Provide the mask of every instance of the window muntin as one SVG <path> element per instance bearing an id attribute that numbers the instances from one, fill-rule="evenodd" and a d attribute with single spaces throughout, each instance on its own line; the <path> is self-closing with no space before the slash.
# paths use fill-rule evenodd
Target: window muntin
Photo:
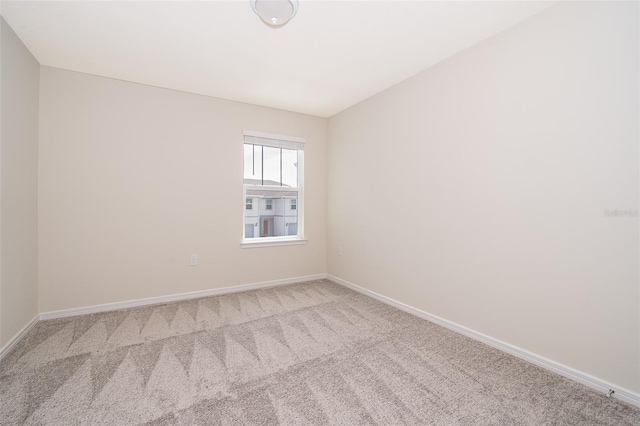
<path id="1" fill-rule="evenodd" d="M 303 219 L 302 212 L 304 140 L 299 138 L 283 139 L 245 131 L 244 158 L 244 194 L 246 200 L 252 199 L 257 201 L 258 208 L 245 209 L 244 219 L 243 242 L 249 243 L 261 241 L 283 242 L 294 240 L 303 240 Z"/>

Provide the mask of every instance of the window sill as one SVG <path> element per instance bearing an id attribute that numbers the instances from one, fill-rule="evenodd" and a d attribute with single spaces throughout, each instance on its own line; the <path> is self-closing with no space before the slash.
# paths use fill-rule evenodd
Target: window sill
<path id="1" fill-rule="evenodd" d="M 242 241 L 241 246 L 243 249 L 247 248 L 270 247 L 278 246 L 297 245 L 302 245 L 307 243 L 307 239 L 297 238 L 255 238 L 256 241 L 248 240 Z"/>

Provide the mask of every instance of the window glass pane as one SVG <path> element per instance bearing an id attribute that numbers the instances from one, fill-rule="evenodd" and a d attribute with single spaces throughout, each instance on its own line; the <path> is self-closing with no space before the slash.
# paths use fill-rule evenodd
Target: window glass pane
<path id="1" fill-rule="evenodd" d="M 262 185 L 262 151 L 263 147 L 259 145 L 244 144 L 244 184 Z"/>
<path id="2" fill-rule="evenodd" d="M 258 209 L 259 203 L 260 198 L 252 197 L 251 198 L 248 193 L 247 200 L 247 205 L 251 205 L 253 207 L 250 209 L 245 209 L 244 215 L 245 231 L 245 238 L 253 238 L 258 237 L 259 213 Z M 257 208 L 253 208 L 254 205 Z"/>
<path id="3" fill-rule="evenodd" d="M 282 184 L 288 186 L 297 187 L 298 185 L 297 178 L 298 180 L 298 151 L 289 149 L 282 149 Z"/>
<path id="4" fill-rule="evenodd" d="M 280 177 L 280 148 L 277 148 L 264 146 L 262 147 L 264 156 L 263 165 L 264 170 L 263 183 L 265 185 L 277 185 L 279 186 L 281 182 Z"/>
<path id="5" fill-rule="evenodd" d="M 297 198 L 297 193 L 295 198 L 291 198 L 286 200 L 286 206 L 284 219 L 285 225 L 285 231 L 284 235 L 289 236 L 296 236 L 298 232 L 298 221 Z"/>
<path id="6" fill-rule="evenodd" d="M 246 189 L 247 200 L 251 199 L 254 207 L 250 210 L 245 210 L 245 238 L 275 237 L 282 236 L 294 236 L 298 235 L 298 190 L 284 190 L 276 189 Z M 270 205 L 270 210 L 266 207 Z"/>

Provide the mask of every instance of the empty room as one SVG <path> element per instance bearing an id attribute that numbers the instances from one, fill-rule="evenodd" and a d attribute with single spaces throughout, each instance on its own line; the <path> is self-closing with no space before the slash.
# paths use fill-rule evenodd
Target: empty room
<path id="1" fill-rule="evenodd" d="M 636 1 L 457 1 L 390 1 L 252 0 L 202 1 L 1 1 L 0 13 L 0 425 L 640 425 L 640 3 Z"/>

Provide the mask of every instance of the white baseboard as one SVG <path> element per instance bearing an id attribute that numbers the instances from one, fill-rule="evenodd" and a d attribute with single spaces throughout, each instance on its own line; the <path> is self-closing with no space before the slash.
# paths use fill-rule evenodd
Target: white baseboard
<path id="1" fill-rule="evenodd" d="M 13 347 L 20 341 L 37 322 L 39 318 L 39 315 L 36 315 L 15 335 L 0 349 L 0 361 L 7 354 L 8 354 Z"/>
<path id="2" fill-rule="evenodd" d="M 606 394 L 611 389 L 615 391 L 612 396 L 640 408 L 640 394 L 620 387 L 544 357 L 507 343 L 421 310 L 388 297 L 374 292 L 332 275 L 326 274 L 328 279 L 363 294 L 378 300 L 382 302 L 466 336 L 553 372 Z"/>
<path id="3" fill-rule="evenodd" d="M 326 278 L 326 274 L 318 274 L 313 275 L 284 279 L 220 288 L 206 290 L 161 296 L 117 302 L 55 311 L 45 312 L 39 315 L 39 320 L 45 320 L 75 316 L 109 311 L 142 306 L 153 305 L 198 298 L 228 294 L 284 285 L 307 281 L 322 279 Z"/>

